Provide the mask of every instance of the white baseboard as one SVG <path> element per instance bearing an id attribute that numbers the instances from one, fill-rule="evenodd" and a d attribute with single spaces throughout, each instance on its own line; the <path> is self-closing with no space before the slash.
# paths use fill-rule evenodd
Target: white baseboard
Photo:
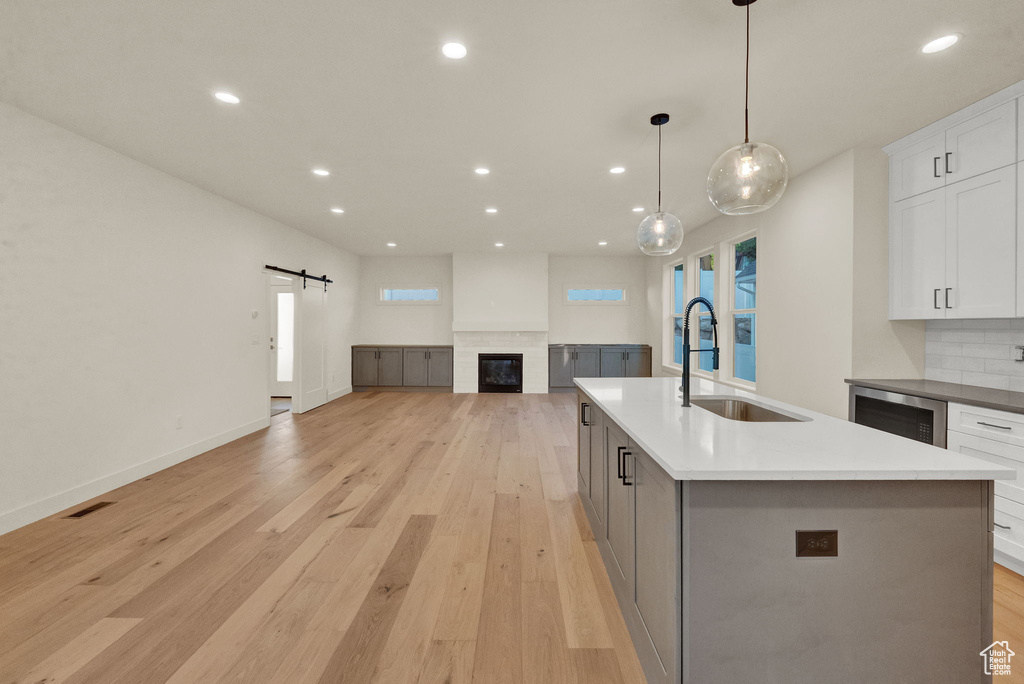
<path id="1" fill-rule="evenodd" d="M 1020 575 L 1024 575 L 1024 563 L 1010 555 L 997 549 L 994 552 L 994 562 Z"/>
<path id="2" fill-rule="evenodd" d="M 351 385 L 342 388 L 338 390 L 328 393 L 327 397 L 327 401 L 329 402 L 342 397 L 348 394 L 352 393 L 353 389 Z"/>
<path id="3" fill-rule="evenodd" d="M 269 426 L 269 419 L 262 418 L 221 434 L 205 439 L 169 453 L 146 461 L 10 511 L 0 513 L 0 535 L 18 528 L 54 514 L 112 490 L 148 476 L 256 431 Z"/>

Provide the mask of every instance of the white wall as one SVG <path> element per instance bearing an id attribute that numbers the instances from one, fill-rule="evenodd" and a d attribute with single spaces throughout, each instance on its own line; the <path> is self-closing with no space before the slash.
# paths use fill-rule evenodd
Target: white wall
<path id="1" fill-rule="evenodd" d="M 419 257 L 361 257 L 360 262 L 360 275 L 357 342 L 361 344 L 453 345 L 452 320 L 453 303 L 452 280 L 452 256 Z M 439 304 L 405 303 L 382 304 L 379 300 L 379 289 L 384 286 L 398 288 L 439 287 Z"/>
<path id="2" fill-rule="evenodd" d="M 791 180 L 785 196 L 770 211 L 748 216 L 723 216 L 688 234 L 680 251 L 673 257 L 649 260 L 647 277 L 648 309 L 655 366 L 665 358 L 669 332 L 664 324 L 668 291 L 665 283 L 664 264 L 756 229 L 758 233 L 758 308 L 757 393 L 845 419 L 847 412 L 847 387 L 843 381 L 851 376 L 899 378 L 922 377 L 924 360 L 924 327 L 917 322 L 891 322 L 887 320 L 887 167 L 884 154 L 876 150 L 851 150 Z M 722 309 L 725 299 L 715 304 Z"/>
<path id="3" fill-rule="evenodd" d="M 0 532 L 6 531 L 151 473 L 267 424 L 268 368 L 265 263 L 329 274 L 336 282 L 328 290 L 328 390 L 335 397 L 350 385 L 350 360 L 358 261 L 347 253 L 8 106 L 0 105 L 0 323 L 5 342 L 0 347 L 0 452 Z M 176 417 L 183 417 L 184 427 L 176 429 Z"/>
<path id="4" fill-rule="evenodd" d="M 549 260 L 549 343 L 648 343 L 647 320 L 646 261 L 644 257 L 577 257 L 551 256 Z M 603 287 L 622 286 L 626 288 L 626 304 L 567 304 L 565 286 Z"/>
<path id="5" fill-rule="evenodd" d="M 548 331 L 548 254 L 494 253 L 457 253 L 452 255 L 453 273 L 453 331 Z"/>

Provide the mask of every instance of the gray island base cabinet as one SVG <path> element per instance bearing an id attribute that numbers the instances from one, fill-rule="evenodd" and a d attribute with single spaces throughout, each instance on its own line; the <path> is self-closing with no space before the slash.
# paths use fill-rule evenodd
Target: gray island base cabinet
<path id="1" fill-rule="evenodd" d="M 648 683 L 735 684 L 773 682 L 789 684 L 924 684 L 988 682 L 978 654 L 992 642 L 992 480 L 677 480 L 635 443 L 607 412 L 579 390 L 579 493 Z M 836 557 L 797 557 L 797 530 L 838 530 Z"/>

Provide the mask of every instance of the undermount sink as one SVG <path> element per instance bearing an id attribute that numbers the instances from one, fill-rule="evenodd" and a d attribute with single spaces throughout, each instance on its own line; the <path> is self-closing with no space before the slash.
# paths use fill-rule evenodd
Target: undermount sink
<path id="1" fill-rule="evenodd" d="M 690 403 L 729 420 L 748 422 L 801 422 L 807 419 L 777 412 L 761 405 L 740 399 L 728 398 L 693 398 Z"/>

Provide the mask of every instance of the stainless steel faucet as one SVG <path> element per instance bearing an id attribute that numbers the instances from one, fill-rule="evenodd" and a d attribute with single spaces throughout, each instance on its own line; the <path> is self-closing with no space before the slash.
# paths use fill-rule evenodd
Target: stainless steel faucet
<path id="1" fill-rule="evenodd" d="M 696 297 L 688 302 L 684 311 L 684 322 L 682 356 L 682 383 L 680 389 L 683 394 L 683 407 L 690 407 L 690 353 L 712 352 L 713 370 L 719 370 L 719 350 L 717 338 L 717 320 L 712 303 L 703 297 Z M 709 349 L 690 349 L 690 337 L 689 318 L 691 309 L 698 304 L 704 304 L 710 314 L 713 336 L 713 347 Z"/>

